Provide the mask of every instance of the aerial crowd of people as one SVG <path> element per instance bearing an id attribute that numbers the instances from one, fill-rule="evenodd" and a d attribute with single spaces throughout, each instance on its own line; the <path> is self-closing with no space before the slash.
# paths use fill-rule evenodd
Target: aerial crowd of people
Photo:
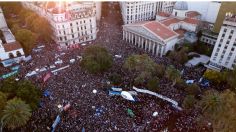
<path id="1" fill-rule="evenodd" d="M 26 126 L 22 127 L 20 131 L 25 131 L 29 130 L 34 131 L 40 130 L 51 131 L 53 122 L 58 114 L 61 119 L 56 128 L 59 131 L 122 131 L 163 131 L 167 130 L 172 131 L 206 131 L 211 130 L 208 128 L 199 128 L 195 121 L 199 111 L 186 112 L 185 110 L 181 111 L 173 107 L 168 103 L 154 96 L 142 93 L 138 93 L 137 97 L 139 101 L 135 102 L 128 101 L 120 96 L 109 96 L 108 91 L 112 86 L 109 79 L 109 75 L 114 72 L 126 75 L 123 79 L 124 82 L 120 86 L 123 90 L 132 91 L 132 87 L 129 86 L 128 74 L 124 73 L 122 66 L 126 58 L 132 54 L 144 54 L 144 51 L 122 40 L 122 29 L 118 22 L 110 22 L 113 17 L 121 15 L 114 10 L 107 17 L 102 17 L 99 28 L 97 39 L 89 44 L 78 48 L 59 51 L 55 43 L 42 44 L 46 46 L 37 51 L 32 51 L 32 60 L 21 65 L 19 74 L 16 76 L 20 79 L 30 79 L 43 92 L 48 91 L 47 96 L 43 95 L 37 110 L 33 112 L 32 117 Z M 94 75 L 89 73 L 80 67 L 81 57 L 85 48 L 91 45 L 100 45 L 108 49 L 113 57 L 113 67 L 104 73 Z M 189 79 L 198 80 L 200 79 L 205 69 L 204 67 L 194 68 L 188 68 L 179 64 L 175 64 L 166 57 L 149 56 L 158 64 L 173 65 L 181 72 L 184 68 L 183 79 L 185 80 Z M 180 103 L 180 105 L 184 98 L 183 92 L 171 86 L 171 82 L 167 80 L 161 80 L 159 83 L 160 94 L 164 95 Z M 34 75 L 26 77 L 26 74 L 32 71 L 38 71 L 43 68 L 47 69 Z M 69 104 L 71 105 L 67 110 L 61 111 L 59 107 L 63 107 Z M 65 66 L 69 67 L 53 73 L 51 71 Z M 130 116 L 126 110 L 132 109 L 134 116 Z M 48 73 L 50 76 L 45 82 L 43 79 Z M 59 60 L 63 62 L 56 64 L 54 63 Z M 120 58 L 115 57 L 115 55 L 120 55 Z M 70 62 L 72 58 L 76 62 Z M 154 111 L 158 114 L 154 116 Z"/>

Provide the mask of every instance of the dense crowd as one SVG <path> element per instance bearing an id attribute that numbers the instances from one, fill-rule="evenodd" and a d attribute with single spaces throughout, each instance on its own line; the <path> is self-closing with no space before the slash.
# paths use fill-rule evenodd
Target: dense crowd
<path id="1" fill-rule="evenodd" d="M 108 12 L 107 16 L 101 18 L 101 20 L 97 39 L 88 45 L 96 44 L 106 47 L 113 56 L 114 62 L 113 67 L 106 73 L 94 75 L 90 74 L 79 66 L 80 59 L 77 56 L 81 56 L 86 46 L 82 46 L 78 49 L 74 49 L 59 51 L 53 43 L 48 44 L 40 51 L 31 53 L 32 61 L 22 64 L 18 78 L 23 79 L 28 72 L 45 67 L 47 70 L 36 75 L 27 78 L 36 84 L 43 92 L 47 90 L 51 93 L 49 97 L 42 96 L 39 109 L 33 112 L 32 117 L 26 126 L 20 129 L 19 131 L 50 131 L 53 123 L 57 115 L 60 115 L 61 120 L 56 129 L 58 131 L 82 131 L 83 128 L 86 131 L 159 131 L 163 130 L 176 131 L 200 131 L 204 130 L 198 127 L 195 121 L 198 111 L 192 111 L 188 112 L 184 111 L 180 111 L 174 108 L 168 103 L 148 94 L 138 93 L 137 97 L 140 101 L 136 102 L 131 102 L 119 96 L 109 96 L 107 91 L 111 86 L 108 77 L 110 73 L 117 72 L 125 75 L 122 90 L 132 90 L 132 88 L 128 86 L 129 82 L 129 75 L 122 70 L 122 65 L 124 62 L 125 58 L 132 54 L 142 54 L 146 52 L 122 40 L 121 14 L 115 10 Z M 181 103 L 184 97 L 183 92 L 171 86 L 171 82 L 162 78 L 159 85 L 160 87 L 160 93 Z M 202 74 L 205 69 L 201 67 L 197 68 L 189 68 L 176 64 L 175 67 L 180 71 L 184 69 L 184 73 L 183 76 L 185 80 L 190 79 L 198 80 L 201 78 Z M 44 76 L 51 71 L 50 65 L 54 65 L 58 68 L 68 65 L 70 67 L 57 72 L 57 74 L 51 74 L 51 76 L 45 83 L 43 80 Z M 168 58 L 164 57 L 161 58 L 150 55 L 157 63 L 167 65 L 174 65 Z M 58 105 L 66 106 L 64 105 L 69 104 L 72 106 L 66 111 L 61 112 L 58 107 Z M 118 5 L 110 4 L 106 4 L 108 10 L 110 8 L 116 9 Z M 135 116 L 131 118 L 127 113 L 127 109 L 131 109 Z M 58 59 L 62 60 L 63 64 L 54 64 Z M 70 59 L 76 59 L 75 63 L 70 63 Z M 154 111 L 158 113 L 158 116 L 153 116 Z M 114 57 L 116 55 L 121 55 L 121 58 Z M 91 92 L 95 89 L 97 93 Z"/>

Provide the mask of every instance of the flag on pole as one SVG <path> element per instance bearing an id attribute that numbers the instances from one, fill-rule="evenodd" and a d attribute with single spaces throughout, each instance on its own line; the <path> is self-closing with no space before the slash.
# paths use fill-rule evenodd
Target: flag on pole
<path id="1" fill-rule="evenodd" d="M 44 78 L 43 81 L 45 82 L 51 77 L 51 73 L 47 73 Z"/>

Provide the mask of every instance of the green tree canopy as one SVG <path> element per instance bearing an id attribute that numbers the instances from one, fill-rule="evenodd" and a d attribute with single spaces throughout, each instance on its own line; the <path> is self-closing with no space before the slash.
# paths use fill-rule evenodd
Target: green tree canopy
<path id="1" fill-rule="evenodd" d="M 219 131 L 226 132 L 234 130 L 236 130 L 236 125 L 235 127 L 236 121 L 236 113 L 235 115 L 236 107 L 236 97 L 235 93 L 229 90 L 224 91 L 223 93 L 218 93 L 220 92 L 210 90 L 205 93 L 202 99 L 198 104 L 201 108 L 203 113 L 203 118 L 200 120 L 204 120 L 207 119 L 211 121 L 212 122 L 214 131 Z"/>
<path id="2" fill-rule="evenodd" d="M 3 81 L 0 86 L 0 91 L 5 92 L 3 93 L 8 93 L 13 96 L 17 95 L 16 94 L 16 91 L 18 87 L 18 84 L 13 77 L 9 78 L 8 78 Z"/>
<path id="3" fill-rule="evenodd" d="M 197 101 L 194 97 L 193 95 L 187 95 L 184 99 L 183 103 L 183 107 L 186 109 L 190 109 L 194 107 L 194 106 Z"/>
<path id="4" fill-rule="evenodd" d="M 9 78 L 5 80 L 4 80 L 0 87 L 0 91 L 1 91 L 8 94 L 9 98 L 13 98 L 16 97 L 20 98 L 24 101 L 31 106 L 32 109 L 36 109 L 39 102 L 41 94 L 41 91 L 33 84 L 29 81 L 22 80 L 20 81 L 15 81 L 15 79 L 13 78 Z"/>
<path id="5" fill-rule="evenodd" d="M 17 31 L 15 35 L 17 41 L 19 41 L 22 45 L 26 53 L 29 54 L 33 48 L 36 42 L 36 38 L 37 38 L 36 34 L 30 31 L 30 30 L 25 29 L 21 29 Z"/>
<path id="6" fill-rule="evenodd" d="M 1 121 L 3 121 L 3 125 L 6 126 L 11 129 L 14 129 L 21 126 L 25 125 L 30 118 L 31 116 L 31 111 L 30 106 L 20 99 L 16 98 L 13 99 L 8 101 L 4 109 L 2 114 Z"/>
<path id="7" fill-rule="evenodd" d="M 31 82 L 27 81 L 22 81 L 21 83 L 20 81 L 18 88 L 16 92 L 16 96 L 20 98 L 26 102 L 28 104 L 29 104 L 32 109 L 36 109 L 39 103 L 41 94 L 40 90 L 34 86 Z"/>
<path id="8" fill-rule="evenodd" d="M 156 93 L 159 89 L 158 86 L 159 82 L 159 78 L 155 77 L 150 79 L 149 79 L 147 83 L 147 88 L 152 91 L 156 91 Z"/>
<path id="9" fill-rule="evenodd" d="M 156 63 L 146 54 L 142 54 L 144 55 L 132 55 L 127 58 L 126 58 L 125 62 L 123 66 L 123 68 L 128 70 L 129 73 L 133 76 L 134 76 L 135 84 L 142 84 L 146 81 L 153 77 L 156 73 L 157 69 L 156 68 Z"/>
<path id="10" fill-rule="evenodd" d="M 7 100 L 7 95 L 5 93 L 1 92 L 0 93 L 0 116 L 1 114 L 1 113 L 6 104 Z"/>
<path id="11" fill-rule="evenodd" d="M 39 17 L 39 16 L 33 20 L 32 27 L 33 31 L 38 34 L 40 40 L 45 40 L 43 41 L 49 42 L 51 40 L 51 36 L 53 33 L 50 23 L 43 17 Z"/>
<path id="12" fill-rule="evenodd" d="M 121 75 L 117 73 L 114 73 L 110 75 L 109 78 L 112 82 L 113 85 L 120 85 L 118 84 L 122 83 L 122 79 Z"/>
<path id="13" fill-rule="evenodd" d="M 225 75 L 224 74 L 226 73 L 223 73 L 211 70 L 207 69 L 209 70 L 206 70 L 203 76 L 207 79 L 212 81 L 213 82 L 218 84 L 224 82 L 225 80 Z"/>
<path id="14" fill-rule="evenodd" d="M 180 71 L 179 71 L 175 68 L 173 67 L 175 66 L 168 66 L 165 73 L 166 78 L 167 78 L 173 82 L 172 85 L 173 86 L 177 83 L 175 82 L 181 81 L 181 76 Z"/>
<path id="15" fill-rule="evenodd" d="M 86 69 L 91 73 L 96 73 L 103 72 L 109 69 L 112 65 L 113 61 L 112 57 L 104 47 L 96 46 L 91 46 L 87 48 L 86 47 L 84 54 L 83 53 L 83 58 L 81 62 L 81 66 Z"/>

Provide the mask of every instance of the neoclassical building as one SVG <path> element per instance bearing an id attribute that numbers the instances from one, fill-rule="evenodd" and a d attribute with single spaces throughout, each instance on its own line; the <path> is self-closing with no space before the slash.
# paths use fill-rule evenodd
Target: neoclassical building
<path id="1" fill-rule="evenodd" d="M 57 44 L 62 47 L 67 47 L 72 45 L 79 44 L 96 39 L 97 31 L 96 19 L 97 20 L 99 20 L 101 16 L 101 7 L 100 9 L 101 4 L 100 3 L 90 2 L 66 2 L 62 3 L 58 2 L 53 2 L 56 3 L 51 5 L 53 6 L 49 6 L 48 2 L 22 2 L 23 6 L 30 9 L 34 11 L 38 14 L 44 17 L 49 21 L 54 32 L 55 33 L 51 36 Z"/>
<path id="2" fill-rule="evenodd" d="M 123 26 L 123 40 L 125 40 L 130 43 L 135 45 L 140 48 L 144 49 L 145 51 L 149 52 L 154 55 L 162 57 L 164 55 L 168 52 L 168 51 L 173 50 L 175 45 L 178 40 L 178 34 L 174 32 L 164 25 L 157 21 L 147 21 L 143 22 L 135 23 L 124 25 Z"/>
<path id="3" fill-rule="evenodd" d="M 126 2 L 122 1 L 124 2 L 120 2 L 120 4 L 121 12 L 124 24 L 128 24 L 140 21 L 152 20 L 155 19 L 157 7 L 156 8 L 157 2 L 140 1 Z"/>

